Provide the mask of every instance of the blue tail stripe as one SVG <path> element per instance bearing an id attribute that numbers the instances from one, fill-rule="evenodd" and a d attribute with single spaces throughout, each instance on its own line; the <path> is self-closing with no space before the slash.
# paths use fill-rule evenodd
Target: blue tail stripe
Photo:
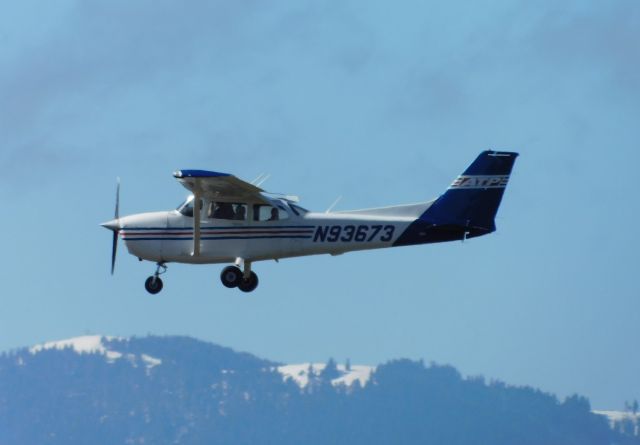
<path id="1" fill-rule="evenodd" d="M 512 152 L 483 151 L 476 159 L 452 185 L 415 221 L 400 236 L 393 245 L 403 245 L 454 240 L 483 235 L 495 231 L 495 217 L 516 158 L 519 154 Z"/>
<path id="2" fill-rule="evenodd" d="M 487 184 L 484 179 L 479 180 L 480 185 L 470 184 L 473 186 L 468 188 L 464 182 L 462 186 L 451 187 L 422 214 L 419 219 L 438 225 L 457 225 L 487 229 L 491 231 L 495 230 L 494 218 L 502 198 L 508 177 L 518 154 L 513 152 L 506 152 L 484 151 L 476 159 L 465 171 L 462 176 L 485 178 L 489 176 L 506 177 L 498 188 L 491 187 L 481 188 L 483 183 Z"/>

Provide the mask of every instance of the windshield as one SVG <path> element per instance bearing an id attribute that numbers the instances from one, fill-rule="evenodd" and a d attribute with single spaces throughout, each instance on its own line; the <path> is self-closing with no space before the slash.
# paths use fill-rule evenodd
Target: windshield
<path id="1" fill-rule="evenodd" d="M 290 203 L 289 204 L 289 205 L 294 212 L 295 213 L 298 215 L 308 213 L 308 210 L 297 205 Z"/>
<path id="2" fill-rule="evenodd" d="M 193 217 L 193 203 L 194 197 L 195 196 L 191 195 L 181 204 L 176 208 L 177 211 L 182 214 L 189 217 Z"/>

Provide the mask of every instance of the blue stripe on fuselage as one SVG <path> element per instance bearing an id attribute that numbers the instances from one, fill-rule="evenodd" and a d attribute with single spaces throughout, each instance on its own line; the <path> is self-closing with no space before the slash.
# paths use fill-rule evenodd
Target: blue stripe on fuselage
<path id="1" fill-rule="evenodd" d="M 202 240 L 227 240 L 250 239 L 311 239 L 311 235 L 307 236 L 299 235 L 301 236 L 291 235 L 271 235 L 269 236 L 236 236 L 214 237 L 209 237 L 205 236 L 200 238 Z M 186 236 L 181 238 L 171 237 L 147 237 L 129 238 L 125 238 L 124 241 L 147 241 L 152 240 L 175 241 L 179 240 L 186 241 L 193 240 L 193 236 Z"/>
<path id="2" fill-rule="evenodd" d="M 287 226 L 277 226 L 272 226 L 201 226 L 200 230 L 266 230 L 289 229 L 314 229 L 316 225 L 294 226 L 295 225 Z M 146 230 L 153 231 L 179 231 L 192 230 L 192 227 L 127 227 L 121 230 L 128 231 L 142 231 Z"/>

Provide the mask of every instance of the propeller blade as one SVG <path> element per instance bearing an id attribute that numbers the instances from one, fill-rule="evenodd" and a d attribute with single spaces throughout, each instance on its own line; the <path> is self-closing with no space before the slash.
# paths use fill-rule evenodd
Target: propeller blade
<path id="1" fill-rule="evenodd" d="M 118 237 L 118 231 L 113 231 L 112 253 L 111 262 L 111 275 L 115 274 L 114 273 L 116 256 L 117 251 Z"/>
<path id="2" fill-rule="evenodd" d="M 119 205 L 120 185 L 120 179 L 118 176 L 117 181 L 116 199 L 115 212 L 115 218 L 116 220 L 119 219 Z"/>
<path id="3" fill-rule="evenodd" d="M 116 200 L 115 207 L 115 215 L 114 222 L 116 223 L 116 227 L 110 229 L 114 231 L 113 232 L 112 251 L 111 262 L 111 275 L 115 274 L 114 273 L 115 265 L 117 250 L 118 239 L 119 229 L 119 207 L 120 185 L 120 178 L 117 176 Z"/>

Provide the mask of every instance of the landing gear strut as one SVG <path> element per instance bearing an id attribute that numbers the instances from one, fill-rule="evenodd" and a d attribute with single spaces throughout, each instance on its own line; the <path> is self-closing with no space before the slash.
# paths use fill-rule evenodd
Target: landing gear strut
<path id="1" fill-rule="evenodd" d="M 251 271 L 251 262 L 238 259 L 235 266 L 229 266 L 223 269 L 220 277 L 223 285 L 226 287 L 231 288 L 237 287 L 244 292 L 252 292 L 258 285 L 258 278 L 255 272 Z M 241 270 L 240 266 L 243 267 L 244 271 Z"/>
<path id="2" fill-rule="evenodd" d="M 157 268 L 155 273 L 151 276 L 146 279 L 145 284 L 145 289 L 151 294 L 156 294 L 160 292 L 163 287 L 163 283 L 159 276 L 160 275 L 166 273 L 167 267 L 164 263 L 157 263 Z"/>

